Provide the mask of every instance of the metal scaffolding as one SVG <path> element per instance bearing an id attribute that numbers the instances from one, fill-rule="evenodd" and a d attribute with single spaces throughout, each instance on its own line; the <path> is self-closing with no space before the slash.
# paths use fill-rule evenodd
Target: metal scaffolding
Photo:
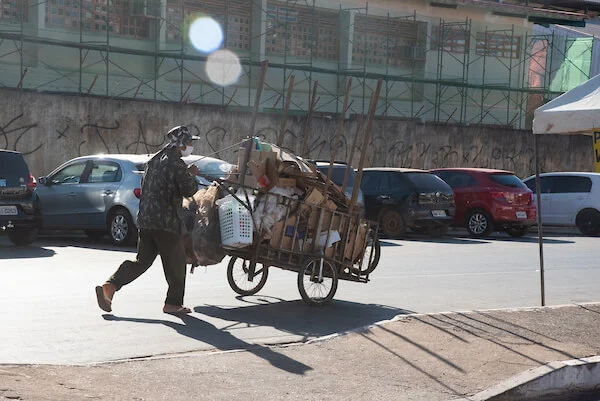
<path id="1" fill-rule="evenodd" d="M 593 40 L 576 40 L 554 35 L 537 35 L 466 18 L 462 21 L 448 21 L 419 14 L 418 10 L 406 15 L 378 10 L 370 6 L 350 9 L 317 7 L 314 0 L 238 0 L 51 0 L 31 5 L 25 0 L 0 0 L 0 87 L 57 93 L 71 93 L 119 98 L 209 105 L 251 110 L 263 58 L 270 61 L 261 102 L 262 111 L 283 112 L 286 97 L 290 91 L 289 113 L 334 116 L 339 113 L 364 114 L 378 78 L 385 82 L 376 114 L 387 117 L 440 123 L 501 125 L 522 129 L 529 127 L 534 109 L 588 78 Z M 208 55 L 196 51 L 185 35 L 190 23 L 197 15 L 210 15 L 222 25 L 224 34 L 223 48 L 231 50 L 239 56 L 242 72 L 236 83 L 230 86 L 220 86 L 209 80 L 204 70 Z M 353 80 L 347 110 L 341 109 L 348 78 Z"/>

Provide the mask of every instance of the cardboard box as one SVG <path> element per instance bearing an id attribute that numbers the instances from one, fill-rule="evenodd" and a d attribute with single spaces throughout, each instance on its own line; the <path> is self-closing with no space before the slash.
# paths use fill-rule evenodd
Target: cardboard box
<path id="1" fill-rule="evenodd" d="M 277 153 L 272 151 L 265 151 L 251 150 L 250 155 L 248 161 L 252 160 L 258 162 L 264 161 L 268 159 L 276 162 L 277 158 Z M 240 171 L 246 156 L 246 149 L 241 147 L 238 151 L 238 165 L 240 168 Z"/>
<path id="2" fill-rule="evenodd" d="M 295 178 L 290 178 L 278 177 L 278 182 L 277 186 L 280 187 L 285 188 L 289 187 L 290 188 L 295 188 L 297 182 Z"/>
<path id="3" fill-rule="evenodd" d="M 350 234 L 347 239 L 346 246 L 344 253 L 344 257 L 354 262 L 359 257 L 365 243 L 367 231 L 367 227 L 366 224 L 361 224 L 358 229 L 358 236 L 357 233 L 357 228 L 354 224 L 351 228 Z"/>
<path id="4" fill-rule="evenodd" d="M 278 222 L 274 225 L 270 242 L 270 247 L 278 249 L 288 250 L 292 250 L 292 242 L 294 242 L 294 236 L 296 237 L 294 246 L 294 250 L 298 250 L 300 249 L 299 245 L 300 241 L 306 234 L 299 229 L 297 233 L 295 232 L 296 224 L 296 216 L 290 216 L 286 221 L 285 219 Z"/>
<path id="5" fill-rule="evenodd" d="M 248 172 L 247 173 L 244 180 L 244 186 L 256 189 L 259 188 L 258 182 L 256 178 Z"/>
<path id="6" fill-rule="evenodd" d="M 326 199 L 322 192 L 319 190 L 315 188 L 313 188 L 309 194 L 308 194 L 304 200 L 305 203 L 318 206 L 322 204 L 325 200 Z"/>

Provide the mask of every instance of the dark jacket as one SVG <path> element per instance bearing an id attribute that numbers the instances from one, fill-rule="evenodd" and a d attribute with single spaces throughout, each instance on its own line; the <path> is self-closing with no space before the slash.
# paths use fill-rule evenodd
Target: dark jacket
<path id="1" fill-rule="evenodd" d="M 182 234 L 182 225 L 179 215 L 182 204 L 183 197 L 191 197 L 198 189 L 194 176 L 189 172 L 186 165 L 180 157 L 177 147 L 163 149 L 151 158 L 146 167 L 142 180 L 142 187 L 138 215 L 138 229 L 159 230 Z"/>

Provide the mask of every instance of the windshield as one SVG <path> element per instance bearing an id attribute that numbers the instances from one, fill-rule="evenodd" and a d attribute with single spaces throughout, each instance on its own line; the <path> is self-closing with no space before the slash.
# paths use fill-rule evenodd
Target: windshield
<path id="1" fill-rule="evenodd" d="M 408 172 L 410 173 L 405 173 L 406 177 L 410 180 L 419 192 L 442 191 L 446 192 L 450 192 L 451 188 L 440 178 L 434 174 L 423 172 L 425 173 L 417 172 Z"/>
<path id="2" fill-rule="evenodd" d="M 492 174 L 488 177 L 494 182 L 503 186 L 514 188 L 528 188 L 519 178 L 512 174 Z"/>
<path id="3" fill-rule="evenodd" d="M 208 160 L 204 159 L 193 163 L 197 165 L 202 175 L 217 179 L 217 178 L 224 179 L 227 174 L 231 171 L 232 165 L 226 162 L 218 160 Z"/>
<path id="4" fill-rule="evenodd" d="M 347 167 L 346 165 L 334 165 L 332 174 L 331 179 L 337 186 L 342 187 L 344 179 L 346 173 Z M 348 178 L 347 187 L 350 188 L 354 186 L 355 179 L 356 177 L 356 173 L 352 167 L 350 167 L 350 172 Z M 329 164 L 316 167 L 326 176 L 327 176 L 329 168 Z"/>

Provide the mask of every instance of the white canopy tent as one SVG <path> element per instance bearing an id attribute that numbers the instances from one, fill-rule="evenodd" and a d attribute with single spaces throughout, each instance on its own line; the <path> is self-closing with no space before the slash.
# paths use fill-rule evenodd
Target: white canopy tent
<path id="1" fill-rule="evenodd" d="M 541 305 L 545 306 L 544 271 L 543 240 L 543 233 L 541 221 L 542 212 L 541 208 L 540 179 L 538 147 L 539 134 L 560 134 L 564 135 L 577 134 L 586 134 L 593 135 L 594 130 L 600 130 L 600 75 L 597 75 L 575 88 L 563 94 L 535 110 L 533 123 L 534 145 L 536 172 L 536 195 L 538 211 L 537 215 L 541 287 Z"/>
<path id="2" fill-rule="evenodd" d="M 533 134 L 592 134 L 593 130 L 600 129 L 600 75 L 597 75 L 575 88 L 556 98 L 535 110 L 533 124 Z"/>

